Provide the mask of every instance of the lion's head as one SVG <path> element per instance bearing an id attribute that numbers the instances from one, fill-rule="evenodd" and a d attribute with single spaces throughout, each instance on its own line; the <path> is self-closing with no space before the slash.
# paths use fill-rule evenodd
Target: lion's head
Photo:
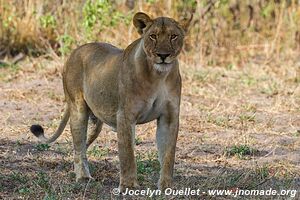
<path id="1" fill-rule="evenodd" d="M 143 43 L 143 48 L 146 54 L 148 59 L 153 65 L 155 69 L 161 72 L 169 71 L 172 66 L 172 64 L 181 51 L 183 44 L 185 33 L 190 22 L 192 18 L 192 16 L 187 20 L 183 20 L 182 22 L 178 22 L 171 18 L 165 17 L 160 17 L 155 19 L 151 19 L 147 14 L 140 12 L 136 13 L 133 19 L 133 22 L 139 33 L 142 37 Z"/>

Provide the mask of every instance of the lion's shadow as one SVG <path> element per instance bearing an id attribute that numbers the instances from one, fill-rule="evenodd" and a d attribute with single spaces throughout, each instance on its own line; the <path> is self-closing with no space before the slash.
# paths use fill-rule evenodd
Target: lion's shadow
<path id="1" fill-rule="evenodd" d="M 82 194 L 86 187 L 75 183 L 75 176 L 73 172 L 72 153 L 72 145 L 67 143 L 58 145 L 63 146 L 64 150 L 57 148 L 41 149 L 37 150 L 37 146 L 27 141 L 19 142 L 1 139 L 0 144 L 0 195 L 8 198 L 16 196 L 25 188 L 29 188 L 28 196 L 37 194 L 46 195 L 42 192 L 50 191 L 61 195 L 67 194 L 72 198 Z M 175 188 L 189 188 L 205 190 L 214 189 L 230 189 L 241 188 L 254 189 L 281 188 L 285 185 L 289 189 L 300 188 L 300 181 L 299 177 L 285 179 L 281 179 L 271 175 L 268 169 L 253 170 L 249 168 L 238 168 L 221 165 L 212 166 L 189 163 L 177 163 L 174 178 Z M 89 198 L 93 198 L 100 195 L 104 198 L 111 198 L 110 190 L 118 186 L 119 178 L 119 165 L 117 159 L 103 158 L 97 160 L 94 159 L 89 161 L 91 173 L 94 179 L 89 184 Z M 156 184 L 159 174 L 158 170 L 146 171 L 139 172 L 139 180 L 141 188 L 147 188 L 156 189 Z M 150 163 L 142 163 L 143 168 Z M 202 194 L 203 198 L 207 196 Z"/>

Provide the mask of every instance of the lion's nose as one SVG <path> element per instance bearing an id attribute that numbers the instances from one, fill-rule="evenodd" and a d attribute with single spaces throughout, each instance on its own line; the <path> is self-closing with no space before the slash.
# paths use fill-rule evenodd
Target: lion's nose
<path id="1" fill-rule="evenodd" d="M 157 54 L 157 56 L 159 56 L 162 60 L 163 61 L 169 56 L 171 55 L 169 54 Z"/>

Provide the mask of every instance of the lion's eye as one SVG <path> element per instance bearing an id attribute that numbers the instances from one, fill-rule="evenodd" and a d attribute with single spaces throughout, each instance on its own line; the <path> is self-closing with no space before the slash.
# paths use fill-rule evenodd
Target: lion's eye
<path id="1" fill-rule="evenodd" d="M 151 38 L 149 39 L 156 40 L 156 35 L 155 34 L 151 34 L 149 37 Z"/>
<path id="2" fill-rule="evenodd" d="M 172 35 L 171 36 L 171 40 L 176 40 L 178 36 L 174 34 Z"/>

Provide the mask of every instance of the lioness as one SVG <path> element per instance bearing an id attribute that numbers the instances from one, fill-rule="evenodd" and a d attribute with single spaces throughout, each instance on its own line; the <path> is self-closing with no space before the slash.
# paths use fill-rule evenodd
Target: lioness
<path id="1" fill-rule="evenodd" d="M 88 147 L 100 133 L 103 123 L 107 124 L 117 130 L 119 159 L 120 163 L 120 190 L 137 186 L 137 173 L 134 152 L 135 125 L 157 120 L 157 130 L 156 137 L 161 168 L 158 186 L 161 189 L 171 187 L 179 122 L 179 112 L 181 92 L 181 79 L 177 57 L 182 49 L 185 32 L 192 18 L 186 19 L 179 23 L 170 18 L 162 17 L 151 19 L 147 14 L 140 12 L 133 17 L 133 23 L 141 37 L 132 43 L 124 50 L 106 43 L 90 43 L 79 47 L 71 54 L 63 69 L 63 86 L 67 104 L 63 118 L 56 133 L 49 139 L 45 138 L 43 128 L 38 125 L 31 126 L 31 132 L 43 142 L 50 143 L 57 139 L 62 133 L 69 118 L 74 147 L 74 169 L 77 181 L 91 178 L 88 165 L 86 153 Z M 95 126 L 87 141 L 87 131 L 88 119 L 92 116 Z"/>

